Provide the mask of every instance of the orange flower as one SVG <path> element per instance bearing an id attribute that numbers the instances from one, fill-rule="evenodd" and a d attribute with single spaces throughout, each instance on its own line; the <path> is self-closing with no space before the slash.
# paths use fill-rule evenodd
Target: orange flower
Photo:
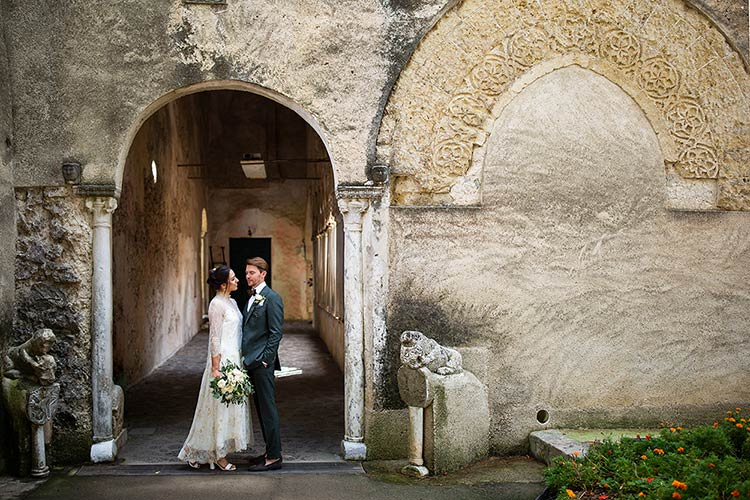
<path id="1" fill-rule="evenodd" d="M 677 429 L 679 431 L 683 430 L 684 429 L 680 426 L 678 426 Z"/>
<path id="2" fill-rule="evenodd" d="M 746 423 L 746 419 L 742 418 L 741 417 L 740 422 Z"/>
<path id="3" fill-rule="evenodd" d="M 654 448 L 653 452 L 660 455 L 664 455 L 664 450 L 658 448 Z"/>
<path id="4" fill-rule="evenodd" d="M 566 489 L 566 492 L 569 498 L 575 498 L 576 496 L 576 495 L 572 490 L 568 489 Z"/>
<path id="5" fill-rule="evenodd" d="M 674 433 L 676 430 L 674 427 L 670 427 L 669 430 Z"/>
<path id="6" fill-rule="evenodd" d="M 604 494 L 603 494 L 598 497 L 598 500 L 605 500 L 609 498 L 608 495 Z"/>
<path id="7" fill-rule="evenodd" d="M 610 487 L 608 483 L 606 483 L 602 486 L 606 489 L 610 489 L 608 488 Z"/>
<path id="8" fill-rule="evenodd" d="M 733 412 L 731 410 L 727 410 L 726 413 L 731 415 Z"/>
<path id="9" fill-rule="evenodd" d="M 646 496 L 645 493 L 641 492 L 639 492 L 638 496 L 640 497 L 644 497 Z"/>
<path id="10" fill-rule="evenodd" d="M 729 419 L 728 417 L 728 421 L 733 423 L 737 421 L 736 420 L 734 417 L 730 417 Z"/>
<path id="11" fill-rule="evenodd" d="M 742 409 L 738 407 L 736 408 L 735 409 L 736 412 L 740 412 L 741 410 Z"/>
<path id="12" fill-rule="evenodd" d="M 676 492 L 673 492 L 672 494 L 672 498 L 677 499 L 681 499 L 681 497 L 680 493 Z"/>
<path id="13" fill-rule="evenodd" d="M 719 423 L 718 422 L 714 422 L 713 425 L 714 428 L 718 427 Z"/>
<path id="14" fill-rule="evenodd" d="M 672 486 L 676 488 L 681 489 L 684 491 L 687 489 L 687 484 L 676 480 L 675 479 L 672 483 Z"/>
<path id="15" fill-rule="evenodd" d="M 715 464 L 711 463 L 710 462 L 709 467 L 714 468 L 715 466 Z"/>
<path id="16" fill-rule="evenodd" d="M 649 458 L 645 455 L 641 455 L 640 459 L 641 458 L 642 460 L 646 460 Z"/>
<path id="17" fill-rule="evenodd" d="M 651 440 L 651 435 L 647 434 L 646 433 L 645 439 L 647 440 Z"/>
<path id="18" fill-rule="evenodd" d="M 683 453 L 684 452 L 684 448 L 682 447 L 680 447 L 676 450 L 680 453 Z"/>
<path id="19" fill-rule="evenodd" d="M 654 478 L 653 477 L 649 477 L 648 479 L 647 477 L 647 482 L 649 483 L 653 482 Z"/>
<path id="20" fill-rule="evenodd" d="M 737 423 L 736 426 L 738 428 L 743 428 L 743 424 L 741 423 Z"/>
<path id="21" fill-rule="evenodd" d="M 574 457 L 577 457 L 581 454 L 577 451 L 574 451 L 573 454 Z"/>
<path id="22" fill-rule="evenodd" d="M 732 496 L 734 497 L 738 497 L 740 496 L 740 492 L 737 490 L 733 490 L 731 493 Z"/>

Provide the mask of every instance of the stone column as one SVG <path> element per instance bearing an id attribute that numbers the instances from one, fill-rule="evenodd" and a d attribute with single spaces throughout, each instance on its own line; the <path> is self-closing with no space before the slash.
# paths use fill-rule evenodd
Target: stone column
<path id="1" fill-rule="evenodd" d="M 93 444 L 91 450 L 91 461 L 96 462 L 113 461 L 117 453 L 117 447 L 113 434 L 112 420 L 113 364 L 113 348 L 112 343 L 113 313 L 112 256 L 112 212 L 118 207 L 116 198 L 103 196 L 86 199 L 86 207 L 93 212 L 93 241 L 92 314 L 91 332 L 92 340 L 92 371 L 93 423 Z"/>
<path id="2" fill-rule="evenodd" d="M 344 458 L 348 460 L 364 460 L 366 456 L 366 447 L 364 443 L 364 400 L 365 380 L 364 365 L 363 286 L 362 271 L 363 267 L 362 244 L 362 223 L 364 214 L 369 206 L 369 200 L 360 198 L 339 198 L 338 202 L 344 223 L 344 317 L 345 334 L 344 345 L 345 350 L 344 363 L 345 403 L 345 435 L 342 444 Z"/>

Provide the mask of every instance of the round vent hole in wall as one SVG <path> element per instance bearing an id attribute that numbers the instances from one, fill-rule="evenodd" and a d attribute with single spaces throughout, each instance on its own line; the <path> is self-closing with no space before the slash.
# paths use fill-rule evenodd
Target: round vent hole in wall
<path id="1" fill-rule="evenodd" d="M 536 415 L 536 417 L 537 421 L 541 424 L 545 424 L 549 421 L 550 415 L 549 417 L 549 412 L 546 410 L 539 410 Z"/>

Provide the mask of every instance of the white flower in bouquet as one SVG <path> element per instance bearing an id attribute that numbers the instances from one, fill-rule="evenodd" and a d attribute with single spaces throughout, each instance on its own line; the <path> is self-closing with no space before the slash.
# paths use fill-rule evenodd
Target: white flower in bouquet
<path id="1" fill-rule="evenodd" d="M 211 380 L 210 385 L 213 396 L 228 406 L 231 404 L 242 404 L 246 403 L 248 397 L 254 390 L 247 374 L 243 369 L 235 365 L 230 361 L 226 361 L 220 370 L 220 377 L 216 377 Z"/>

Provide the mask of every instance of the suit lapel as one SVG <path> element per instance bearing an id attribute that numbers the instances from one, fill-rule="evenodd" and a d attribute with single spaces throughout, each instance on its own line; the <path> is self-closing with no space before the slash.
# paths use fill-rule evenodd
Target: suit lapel
<path id="1" fill-rule="evenodd" d="M 249 310 L 245 313 L 244 322 L 248 322 L 247 321 L 251 316 L 255 308 L 258 307 L 257 303 L 255 302 L 254 297 L 250 297 L 250 301 L 252 301 Z M 265 298 L 267 295 L 269 288 L 267 284 L 262 290 L 261 289 L 260 295 Z"/>

